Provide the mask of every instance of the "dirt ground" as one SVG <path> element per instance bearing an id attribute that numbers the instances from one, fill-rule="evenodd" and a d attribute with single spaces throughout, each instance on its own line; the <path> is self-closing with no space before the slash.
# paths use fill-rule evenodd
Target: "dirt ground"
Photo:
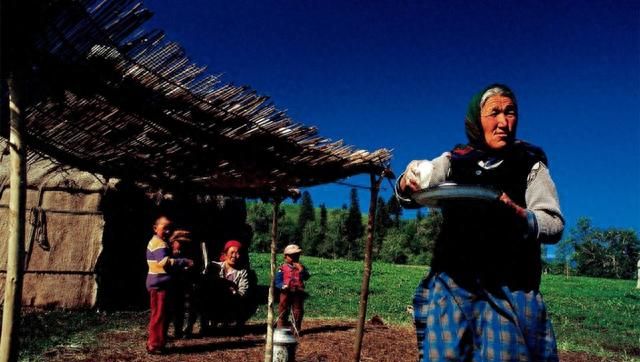
<path id="1" fill-rule="evenodd" d="M 265 324 L 251 324 L 246 327 L 242 335 L 230 335 L 229 331 L 222 332 L 215 336 L 200 337 L 189 339 L 170 339 L 166 356 L 153 356 L 146 354 L 144 346 L 146 333 L 143 328 L 105 332 L 99 335 L 99 345 L 89 348 L 82 348 L 71 345 L 46 351 L 43 357 L 48 361 L 58 362 L 63 361 L 85 362 L 94 361 L 157 361 L 161 362 L 194 361 L 263 361 L 265 328 Z M 311 320 L 305 322 L 303 333 L 299 340 L 295 361 L 301 362 L 350 361 L 355 334 L 355 323 L 332 320 Z M 414 330 L 410 327 L 367 324 L 361 357 L 361 361 L 394 362 L 415 361 L 417 357 Z M 560 360 L 568 362 L 586 362 L 605 361 L 601 358 L 580 353 L 566 353 L 560 352 Z"/>

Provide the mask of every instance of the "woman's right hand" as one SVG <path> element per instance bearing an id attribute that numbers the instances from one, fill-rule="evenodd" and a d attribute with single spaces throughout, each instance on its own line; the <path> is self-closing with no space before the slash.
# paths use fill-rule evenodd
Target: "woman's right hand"
<path id="1" fill-rule="evenodd" d="M 433 167 L 429 161 L 421 160 L 414 160 L 409 163 L 399 184 L 401 191 L 405 191 L 408 189 L 412 191 L 417 191 L 428 186 L 429 181 Z"/>

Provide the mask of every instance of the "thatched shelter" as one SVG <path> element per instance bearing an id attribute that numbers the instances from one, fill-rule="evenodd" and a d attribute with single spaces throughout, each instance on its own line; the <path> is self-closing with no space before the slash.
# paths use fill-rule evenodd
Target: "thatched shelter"
<path id="1" fill-rule="evenodd" d="M 391 153 L 385 149 L 370 151 L 362 150 L 319 136 L 316 128 L 296 123 L 270 101 L 249 87 L 221 83 L 219 76 L 207 74 L 204 67 L 193 64 L 179 45 L 166 40 L 162 31 L 144 29 L 141 25 L 153 15 L 140 2 L 129 0 L 40 1 L 32 0 L 12 0 L 2 3 L 2 87 L 8 86 L 9 92 L 3 91 L 2 110 L 11 109 L 11 118 L 4 112 L 0 116 L 0 135 L 11 139 L 11 158 L 16 161 L 11 184 L 21 185 L 26 155 L 23 138 L 34 153 L 29 163 L 48 159 L 89 173 L 122 180 L 148 193 L 217 194 L 260 197 L 274 201 L 274 227 L 272 235 L 272 275 L 274 267 L 277 211 L 280 200 L 292 194 L 292 189 L 326 183 L 363 173 L 371 174 L 373 205 L 381 178 L 374 179 L 388 172 Z M 21 212 L 16 212 L 13 219 L 15 231 L 11 232 L 8 268 L 15 283 L 5 298 L 15 299 L 20 290 L 20 245 L 23 238 Z M 91 269 L 99 251 L 90 251 L 98 242 L 92 239 L 82 267 L 69 267 L 86 276 L 84 283 L 92 284 Z M 12 211 L 24 208 L 23 188 L 16 186 L 11 199 Z M 370 272 L 370 241 L 367 246 L 362 294 L 366 297 Z M 4 310 L 5 320 L 16 311 L 5 300 Z M 367 299 L 361 300 L 360 331 L 363 324 Z M 0 344 L 0 356 L 7 345 L 3 339 Z M 96 298 L 87 294 L 86 303 L 91 304 Z M 96 216 L 95 223 L 109 221 Z M 370 223 L 376 211 L 370 208 Z M 97 206 L 87 206 L 93 213 Z M 6 126 L 11 119 L 11 132 Z M 268 347 L 265 360 L 271 355 Z M 372 235 L 371 223 L 367 232 Z M 15 333 L 7 327 L 7 334 Z"/>

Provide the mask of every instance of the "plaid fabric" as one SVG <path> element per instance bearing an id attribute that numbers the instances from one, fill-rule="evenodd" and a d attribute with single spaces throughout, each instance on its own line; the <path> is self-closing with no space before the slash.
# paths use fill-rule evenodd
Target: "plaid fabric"
<path id="1" fill-rule="evenodd" d="M 419 353 L 419 361 L 558 361 L 555 339 L 541 294 L 537 291 L 510 291 L 506 286 L 494 292 L 490 292 L 476 284 L 471 291 L 457 285 L 450 276 L 443 272 L 431 273 L 418 287 L 414 300 L 414 314 Z"/>

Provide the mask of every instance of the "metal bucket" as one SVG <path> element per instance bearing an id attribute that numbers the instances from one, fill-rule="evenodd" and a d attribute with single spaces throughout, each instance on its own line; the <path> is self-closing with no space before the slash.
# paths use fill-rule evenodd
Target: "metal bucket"
<path id="1" fill-rule="evenodd" d="M 273 362 L 295 362 L 295 353 L 297 345 L 297 341 L 292 332 L 289 328 L 278 328 L 274 330 L 273 341 Z"/>

